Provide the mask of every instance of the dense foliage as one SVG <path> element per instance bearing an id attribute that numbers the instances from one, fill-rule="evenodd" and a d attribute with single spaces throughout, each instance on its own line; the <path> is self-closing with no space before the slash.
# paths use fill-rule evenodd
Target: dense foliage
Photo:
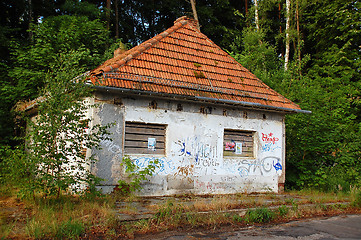
<path id="1" fill-rule="evenodd" d="M 91 181 L 95 180 L 95 176 L 91 174 L 89 164 L 93 161 L 92 156 L 86 155 L 86 149 L 97 148 L 101 140 L 107 138 L 107 126 L 102 126 L 93 123 L 87 114 L 92 105 L 89 99 L 92 94 L 92 88 L 84 82 L 85 78 L 79 77 L 85 68 L 74 68 L 84 57 L 89 55 L 90 52 L 79 50 L 59 54 L 57 62 L 49 66 L 49 70 L 45 75 L 45 86 L 41 92 L 41 97 L 37 98 L 38 113 L 29 123 L 27 138 L 27 154 L 22 153 L 17 150 L 12 152 L 7 149 L 6 154 L 13 154 L 7 158 L 3 166 L 7 167 L 4 177 L 21 190 L 22 196 L 27 197 L 34 196 L 35 193 L 41 193 L 44 197 L 51 196 L 59 197 L 64 191 L 76 192 L 83 191 Z"/>
<path id="2" fill-rule="evenodd" d="M 334 0 L 329 1 L 315 0 L 299 0 L 291 1 L 290 8 L 286 9 L 286 0 L 258 0 L 257 12 L 253 0 L 197 0 L 196 5 L 202 32 L 212 39 L 216 44 L 229 51 L 239 61 L 267 84 L 305 109 L 313 112 L 309 115 L 302 114 L 288 115 L 287 120 L 287 186 L 299 188 L 308 186 L 333 190 L 337 188 L 346 190 L 351 186 L 360 184 L 361 163 L 360 159 L 361 125 L 360 85 L 361 5 L 360 1 Z M 12 1 L 6 0 L 1 2 L 0 41 L 0 144 L 15 147 L 19 142 L 14 137 L 19 135 L 14 123 L 14 115 L 11 109 L 18 100 L 33 98 L 39 95 L 39 90 L 45 83 L 43 76 L 49 71 L 49 67 L 58 60 L 59 54 L 75 50 L 83 52 L 83 58 L 74 67 L 91 69 L 106 58 L 107 49 L 117 38 L 130 45 L 135 45 L 170 27 L 175 19 L 183 15 L 192 15 L 191 4 L 185 0 L 132 0 L 82 1 L 70 0 L 56 1 L 20 0 Z M 285 60 L 289 55 L 288 68 L 283 67 Z M 286 31 L 286 22 L 290 25 Z"/>
<path id="3" fill-rule="evenodd" d="M 243 51 L 234 54 L 236 58 L 269 85 L 298 104 L 304 109 L 311 110 L 311 115 L 298 114 L 288 116 L 286 121 L 287 127 L 287 185 L 299 188 L 310 186 L 327 190 L 348 190 L 350 186 L 360 184 L 360 125 L 360 47 L 361 21 L 359 9 L 361 5 L 358 1 L 344 1 L 338 0 L 329 2 L 319 1 L 298 1 L 294 4 L 299 4 L 299 14 L 303 15 L 300 21 L 302 27 L 297 32 L 295 28 L 291 29 L 293 61 L 288 71 L 284 71 L 280 56 L 284 53 L 276 43 L 277 37 L 272 40 L 270 32 L 270 19 L 264 22 L 264 28 L 259 32 L 246 29 L 243 33 Z M 269 8 L 271 1 L 260 1 L 260 8 Z M 304 39 L 298 39 L 297 35 L 302 35 Z"/>

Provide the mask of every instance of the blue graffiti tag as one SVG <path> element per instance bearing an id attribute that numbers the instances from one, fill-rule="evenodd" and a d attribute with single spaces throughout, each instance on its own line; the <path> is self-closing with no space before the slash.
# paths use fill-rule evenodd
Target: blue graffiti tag
<path id="1" fill-rule="evenodd" d="M 196 153 L 195 158 L 195 162 L 198 163 L 198 162 L 199 156 L 198 158 L 198 153 Z"/>
<path id="2" fill-rule="evenodd" d="M 273 165 L 276 171 L 281 170 L 282 170 L 282 166 L 280 162 L 279 161 L 278 159 L 277 162 L 278 163 L 274 163 L 273 161 Z"/>
<path id="3" fill-rule="evenodd" d="M 262 146 L 262 151 L 265 152 L 273 152 L 277 149 L 280 149 L 281 147 L 276 145 L 272 143 L 266 143 L 266 144 Z"/>
<path id="4" fill-rule="evenodd" d="M 137 158 L 133 158 L 134 163 L 141 169 L 142 169 L 148 166 L 151 161 L 159 160 L 158 161 L 160 165 L 159 168 L 156 169 L 155 174 L 163 173 L 166 174 L 170 173 L 175 170 L 175 167 L 172 161 L 163 157 L 159 158 L 155 157 L 139 157 Z"/>
<path id="5" fill-rule="evenodd" d="M 239 167 L 238 170 L 239 176 L 243 177 L 247 177 L 249 174 L 249 172 L 247 168 L 243 167 Z"/>
<path id="6" fill-rule="evenodd" d="M 183 148 L 181 150 L 182 155 L 183 154 L 187 153 L 185 154 L 191 156 L 191 153 L 189 151 L 185 151 L 186 146 L 185 148 L 185 142 L 182 143 Z"/>

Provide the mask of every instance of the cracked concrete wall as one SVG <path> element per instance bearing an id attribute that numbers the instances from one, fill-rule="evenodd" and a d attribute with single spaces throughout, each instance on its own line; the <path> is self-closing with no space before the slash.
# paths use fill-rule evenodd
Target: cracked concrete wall
<path id="1" fill-rule="evenodd" d="M 154 98 L 136 97 L 120 97 L 116 95 L 98 93 L 95 98 L 95 102 L 100 104 L 94 111 L 94 120 L 100 124 L 115 123 L 111 128 L 113 142 L 106 141 L 102 142 L 102 150 L 93 152 L 97 157 L 98 161 L 91 170 L 100 177 L 106 179 L 100 187 L 105 192 L 109 192 L 124 175 L 124 169 L 120 169 L 120 163 L 123 156 L 124 134 L 124 122 L 140 122 L 158 124 L 162 124 L 166 126 L 165 154 L 158 155 L 150 154 L 132 154 L 128 156 L 139 166 L 146 166 L 150 160 L 158 159 L 161 165 L 149 182 L 144 183 L 143 195 L 165 195 L 189 193 L 200 194 L 223 194 L 241 192 L 251 192 L 278 191 L 278 186 L 284 184 L 285 148 L 284 114 L 243 109 L 221 105 L 211 105 L 204 103 L 194 103 L 156 99 L 156 109 L 154 109 Z M 223 156 L 223 145 L 224 129 L 244 130 L 253 132 L 254 144 L 254 157 Z"/>

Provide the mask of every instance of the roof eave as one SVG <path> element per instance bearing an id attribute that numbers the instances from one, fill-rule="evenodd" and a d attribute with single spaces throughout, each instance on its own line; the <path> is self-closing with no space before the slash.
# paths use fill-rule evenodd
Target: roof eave
<path id="1" fill-rule="evenodd" d="M 198 96 L 193 96 L 181 95 L 166 93 L 154 92 L 141 90 L 137 90 L 125 88 L 112 87 L 106 86 L 92 85 L 95 89 L 100 91 L 122 93 L 141 95 L 154 96 L 165 98 L 179 99 L 183 99 L 194 101 L 201 101 L 213 103 L 218 103 L 230 105 L 236 105 L 241 106 L 246 108 L 250 108 L 259 110 L 272 111 L 287 113 L 300 113 L 311 114 L 311 111 L 293 108 L 288 108 L 266 105 L 257 103 L 240 101 L 231 100 L 214 98 Z"/>

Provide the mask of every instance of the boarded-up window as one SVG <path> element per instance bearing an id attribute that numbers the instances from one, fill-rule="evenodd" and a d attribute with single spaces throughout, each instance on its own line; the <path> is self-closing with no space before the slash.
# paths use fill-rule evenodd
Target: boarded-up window
<path id="1" fill-rule="evenodd" d="M 125 139 L 124 148 L 125 154 L 165 154 L 165 132 L 166 126 L 159 124 L 153 124 L 130 122 L 126 122 L 125 127 Z"/>
<path id="2" fill-rule="evenodd" d="M 248 131 L 233 130 L 229 130 L 225 129 L 224 132 L 224 145 L 223 152 L 224 156 L 245 157 L 254 157 L 254 132 Z"/>

